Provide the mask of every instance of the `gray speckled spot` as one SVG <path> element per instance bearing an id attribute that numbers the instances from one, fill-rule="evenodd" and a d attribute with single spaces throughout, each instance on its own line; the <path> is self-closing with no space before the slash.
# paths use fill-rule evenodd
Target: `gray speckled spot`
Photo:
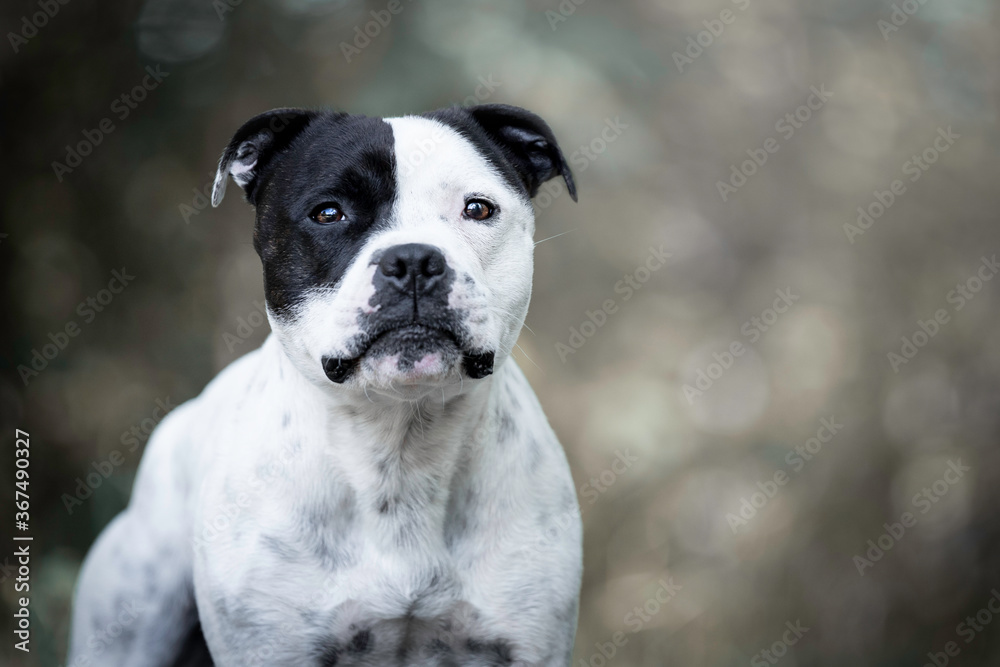
<path id="1" fill-rule="evenodd" d="M 502 640 L 496 640 L 485 642 L 471 638 L 466 641 L 466 647 L 469 652 L 476 655 L 481 656 L 489 661 L 487 664 L 494 665 L 507 665 L 511 664 L 513 660 L 511 647 L 508 643 Z"/>
<path id="2" fill-rule="evenodd" d="M 353 636 L 346 649 L 352 653 L 363 653 L 372 649 L 374 645 L 374 638 L 370 630 L 366 629 L 358 632 Z"/>
<path id="3" fill-rule="evenodd" d="M 261 535 L 261 541 L 268 550 L 283 560 L 293 560 L 298 557 L 298 553 L 286 543 L 274 536 L 268 535 Z"/>
<path id="4" fill-rule="evenodd" d="M 498 440 L 501 442 L 508 442 L 516 438 L 518 431 L 516 423 L 509 412 L 503 412 L 499 415 L 498 424 Z"/>
<path id="5" fill-rule="evenodd" d="M 542 462 L 543 454 L 543 450 L 538 440 L 534 437 L 530 437 L 528 444 L 528 468 L 531 470 L 537 470 Z"/>

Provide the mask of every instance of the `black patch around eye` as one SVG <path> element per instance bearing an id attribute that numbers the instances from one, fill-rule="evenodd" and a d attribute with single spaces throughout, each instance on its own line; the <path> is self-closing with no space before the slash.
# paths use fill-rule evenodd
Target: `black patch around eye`
<path id="1" fill-rule="evenodd" d="M 317 118 L 261 173 L 254 244 L 263 261 L 265 290 L 268 302 L 277 317 L 286 316 L 309 290 L 337 285 L 360 251 L 370 234 L 385 225 L 396 197 L 396 167 L 392 126 L 381 119 L 358 116 L 343 116 L 331 114 Z M 337 204 L 348 215 L 345 220 L 328 224 L 317 224 L 307 218 L 317 206 Z"/>

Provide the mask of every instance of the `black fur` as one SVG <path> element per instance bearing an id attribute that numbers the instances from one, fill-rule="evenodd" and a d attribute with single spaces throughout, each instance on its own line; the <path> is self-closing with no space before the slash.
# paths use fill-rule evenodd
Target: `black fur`
<path id="1" fill-rule="evenodd" d="M 450 126 L 467 138 L 493 166 L 497 168 L 511 186 L 525 192 L 530 199 L 536 195 L 541 184 L 557 176 L 562 176 L 574 202 L 577 198 L 574 179 L 551 129 L 539 116 L 519 107 L 500 104 L 491 104 L 468 107 L 452 107 L 425 114 L 428 118 L 437 120 Z"/>
<path id="2" fill-rule="evenodd" d="M 213 667 L 214 663 L 203 635 L 200 623 L 196 623 L 178 650 L 176 658 L 171 667 Z"/>
<path id="3" fill-rule="evenodd" d="M 239 129 L 224 154 L 219 168 L 226 170 L 245 153 L 245 161 L 254 164 L 251 179 L 243 186 L 249 201 L 257 207 L 254 245 L 263 262 L 266 298 L 271 309 L 278 316 L 287 315 L 309 289 L 336 286 L 372 231 L 385 224 L 397 191 L 393 132 L 389 124 L 380 119 L 330 112 L 281 110 L 256 117 Z M 336 202 L 348 216 L 344 222 L 319 224 L 308 217 L 318 205 Z M 275 116 L 287 124 L 279 133 L 267 129 Z"/>

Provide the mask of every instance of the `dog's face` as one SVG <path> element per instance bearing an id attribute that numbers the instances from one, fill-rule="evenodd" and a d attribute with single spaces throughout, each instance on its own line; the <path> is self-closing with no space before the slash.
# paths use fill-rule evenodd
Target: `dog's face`
<path id="1" fill-rule="evenodd" d="M 327 112 L 277 110 L 255 117 L 239 129 L 222 156 L 213 192 L 213 206 L 221 201 L 230 174 L 257 208 L 253 243 L 263 262 L 266 298 L 272 327 L 294 364 L 311 381 L 410 399 L 435 387 L 483 378 L 509 355 L 526 316 L 531 288 L 534 224 L 531 199 L 545 180 L 561 175 L 575 200 L 572 176 L 548 126 L 533 113 L 503 105 L 485 105 L 467 109 L 451 108 L 420 116 L 383 119 Z"/>

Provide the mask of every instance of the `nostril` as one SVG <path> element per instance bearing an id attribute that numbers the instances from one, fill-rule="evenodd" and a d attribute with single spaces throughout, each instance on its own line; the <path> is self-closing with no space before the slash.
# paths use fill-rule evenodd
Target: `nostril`
<path id="1" fill-rule="evenodd" d="M 414 289 L 418 289 L 415 282 L 425 278 L 430 283 L 432 278 L 443 275 L 447 268 L 445 257 L 440 250 L 430 245 L 413 243 L 394 246 L 387 249 L 378 261 L 378 269 L 381 274 L 397 283 L 397 287 L 412 284 Z"/>
<path id="2" fill-rule="evenodd" d="M 421 268 L 423 275 L 430 277 L 443 274 L 445 270 L 445 260 L 441 253 L 435 251 L 430 253 L 423 260 Z"/>
<path id="3" fill-rule="evenodd" d="M 380 271 L 388 277 L 401 278 L 406 276 L 407 272 L 407 264 L 402 257 L 397 255 L 383 257 L 379 264 Z"/>

